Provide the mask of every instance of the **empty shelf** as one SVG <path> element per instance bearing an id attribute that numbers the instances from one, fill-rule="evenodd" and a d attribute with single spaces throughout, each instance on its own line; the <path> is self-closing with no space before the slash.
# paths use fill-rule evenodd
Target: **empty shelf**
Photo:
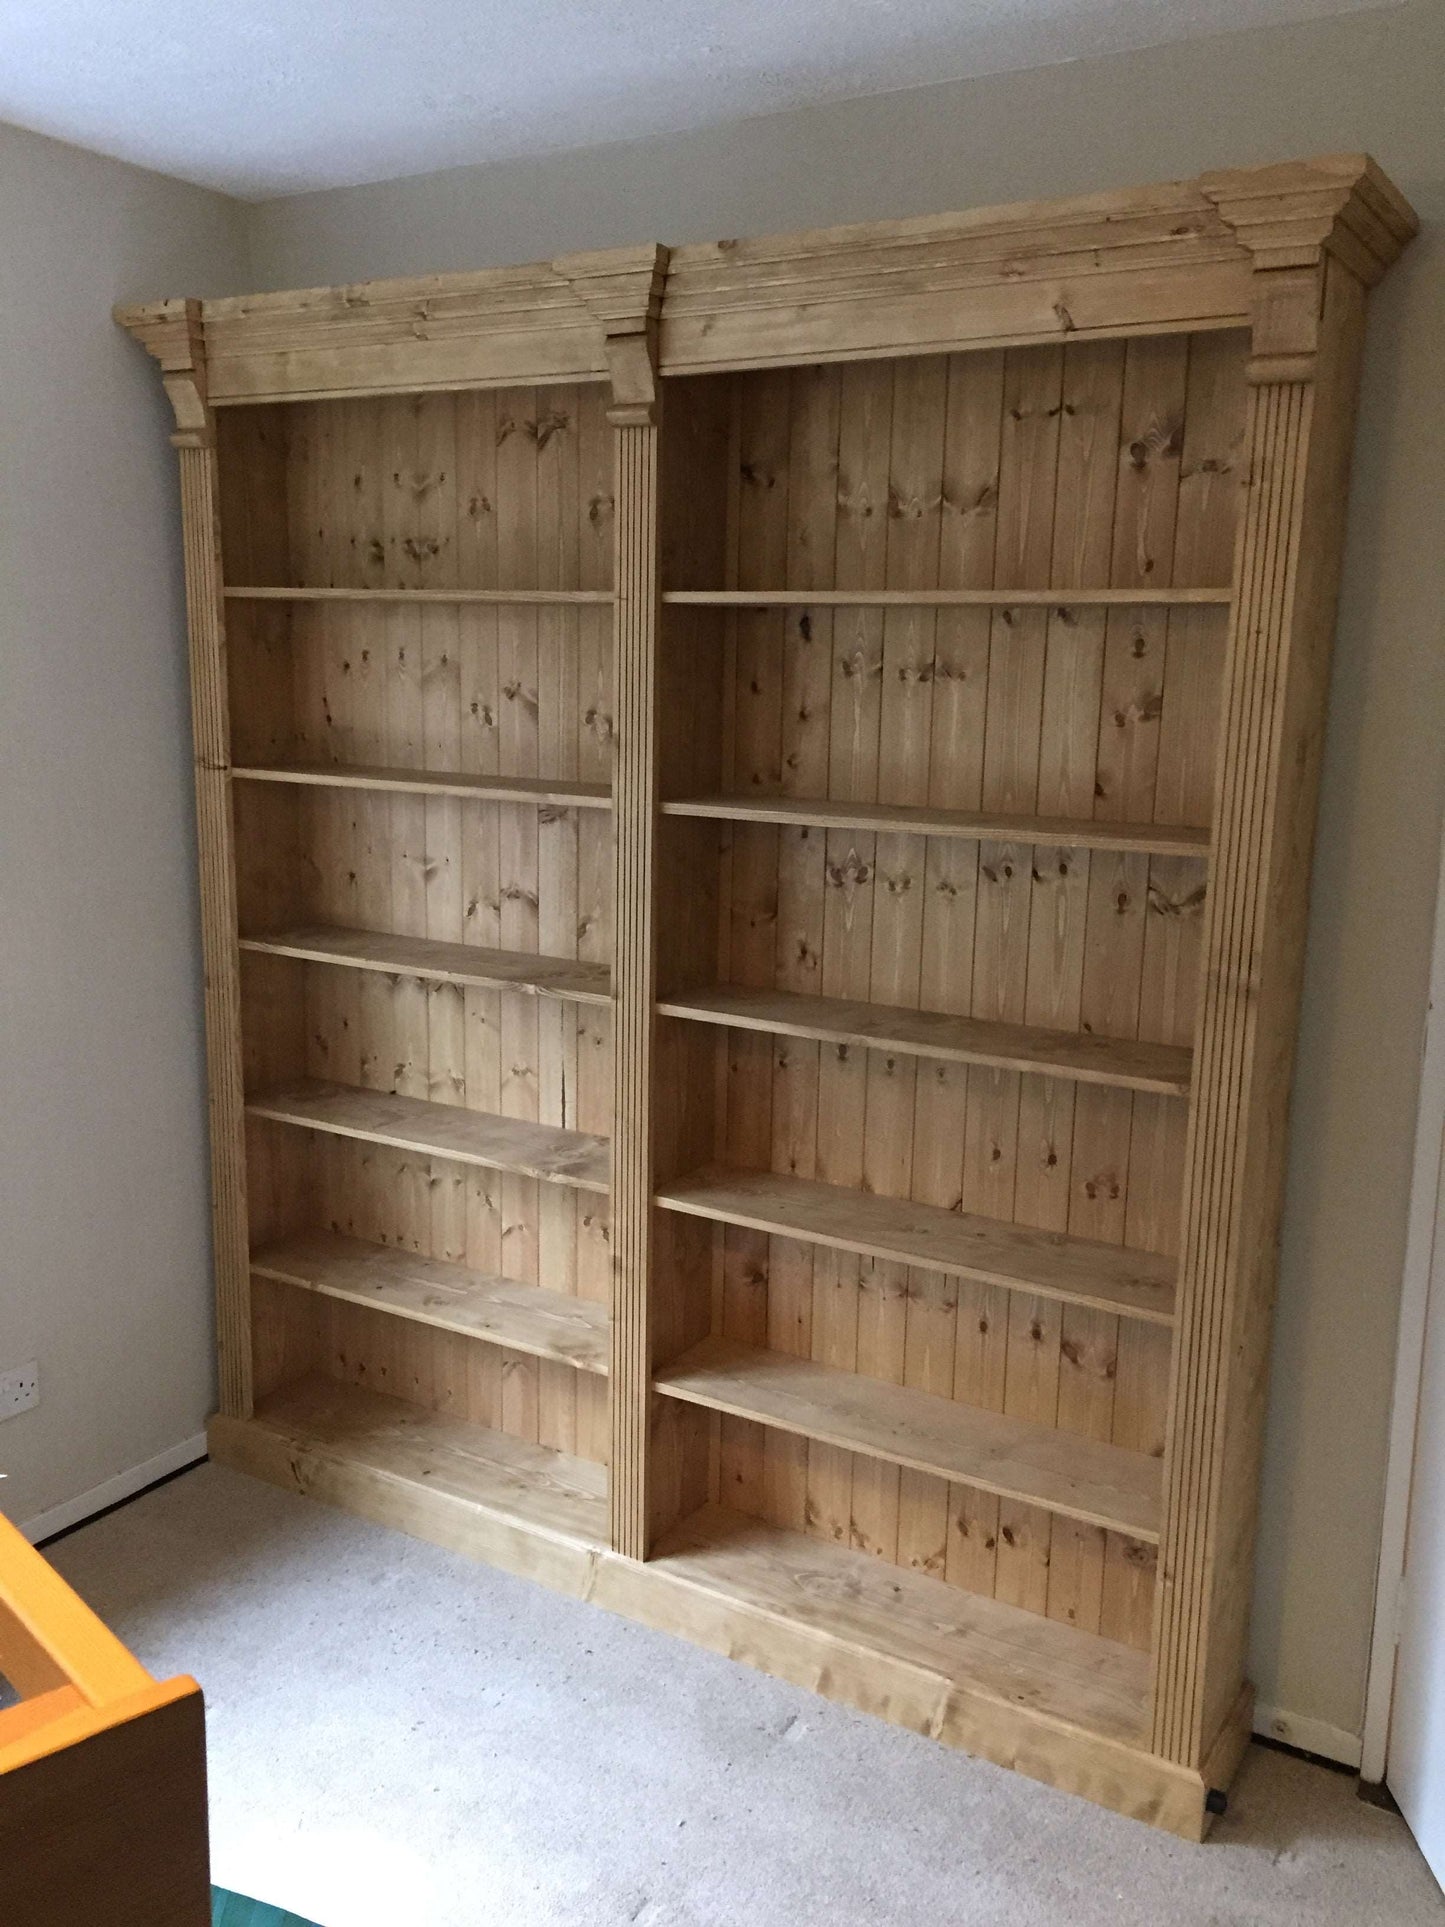
<path id="1" fill-rule="evenodd" d="M 1069 608 L 1094 606 L 1121 607 L 1228 605 L 1234 597 L 1231 587 L 1210 586 L 1187 588 L 1115 588 L 865 589 L 752 589 L 667 591 L 662 600 L 670 604 L 736 607 L 955 607 L 960 606 Z"/>
<path id="2" fill-rule="evenodd" d="M 257 601 L 384 603 L 515 605 L 609 605 L 616 599 L 610 590 L 524 589 L 390 589 L 335 587 L 263 586 L 227 586 L 224 593 L 228 600 Z"/>
<path id="3" fill-rule="evenodd" d="M 249 1261 L 254 1274 L 605 1376 L 608 1369 L 608 1316 L 602 1305 L 543 1288 L 472 1270 L 463 1266 L 328 1232 L 305 1232 L 259 1249 Z"/>
<path id="4" fill-rule="evenodd" d="M 1027 1503 L 1149 1543 L 1158 1543 L 1161 1499 L 1161 1461 L 1144 1454 L 777 1352 L 751 1348 L 726 1339 L 711 1337 L 656 1374 L 656 1388 L 668 1396 Z"/>
<path id="5" fill-rule="evenodd" d="M 513 952 L 379 932 L 310 926 L 239 939 L 243 950 L 426 979 L 551 996 L 571 1001 L 605 1005 L 610 1001 L 609 973 L 605 965 L 519 952 Z"/>
<path id="6" fill-rule="evenodd" d="M 818 1538 L 774 1526 L 712 1505 L 686 1519 L 657 1545 L 646 1569 L 738 1610 L 743 1625 L 760 1620 L 789 1637 L 800 1624 L 827 1641 L 832 1650 L 827 1671 L 843 1679 L 866 1678 L 874 1660 L 899 1662 L 939 1685 L 928 1730 L 949 1734 L 955 1696 L 996 1701 L 1135 1747 L 1143 1742 L 1148 1717 L 1149 1657 L 1107 1639 Z M 749 1653 L 765 1635 L 753 1633 Z M 826 1688 L 847 1699 L 849 1689 Z"/>
<path id="7" fill-rule="evenodd" d="M 723 986 L 661 998 L 657 1006 L 661 1015 L 910 1055 L 929 1056 L 1164 1094 L 1182 1094 L 1188 1090 L 1191 1052 L 1185 1047 L 1106 1038 L 1083 1032 L 1065 1032 L 913 1009 L 779 991 Z"/>
<path id="8" fill-rule="evenodd" d="M 267 766 L 236 766 L 232 773 L 235 779 L 297 785 L 445 795 L 500 802 L 602 809 L 611 808 L 611 785 L 562 779 L 418 770 L 377 766 L 296 763 Z"/>
<path id="9" fill-rule="evenodd" d="M 306 1080 L 285 1088 L 249 1097 L 246 1109 L 253 1116 L 605 1193 L 609 1185 L 607 1140 L 567 1129 L 318 1080 Z"/>
<path id="10" fill-rule="evenodd" d="M 1167 1325 L 1173 1321 L 1175 1260 L 1164 1256 L 807 1179 L 714 1167 L 662 1186 L 656 1199 L 665 1208 L 876 1258 L 934 1270 Z"/>
<path id="11" fill-rule="evenodd" d="M 353 1478 L 359 1474 L 393 1488 L 388 1522 L 407 1526 L 410 1493 L 420 1490 L 503 1520 L 597 1546 L 607 1535 L 606 1472 L 604 1466 L 458 1419 L 442 1416 L 399 1398 L 312 1376 L 261 1401 L 250 1426 L 285 1444 L 294 1478 L 300 1483 L 308 1458 L 321 1457 L 342 1463 Z"/>
<path id="12" fill-rule="evenodd" d="M 967 839 L 1191 856 L 1208 855 L 1209 831 L 1189 826 L 1151 825 L 1065 818 L 1023 816 L 984 812 L 781 797 L 706 796 L 662 801 L 660 808 L 664 815 L 849 829 L 867 832 L 962 837 Z"/>

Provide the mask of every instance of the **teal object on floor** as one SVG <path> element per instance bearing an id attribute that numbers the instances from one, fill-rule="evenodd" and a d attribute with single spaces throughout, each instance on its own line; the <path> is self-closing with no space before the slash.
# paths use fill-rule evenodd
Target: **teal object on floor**
<path id="1" fill-rule="evenodd" d="M 222 1890 L 212 1888 L 212 1927 L 317 1927 L 314 1923 L 292 1913 Z"/>

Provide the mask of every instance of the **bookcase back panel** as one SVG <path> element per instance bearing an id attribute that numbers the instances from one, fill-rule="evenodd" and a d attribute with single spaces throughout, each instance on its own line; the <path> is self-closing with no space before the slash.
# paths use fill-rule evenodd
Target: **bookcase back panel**
<path id="1" fill-rule="evenodd" d="M 663 770 L 672 796 L 688 796 L 710 765 L 725 796 L 813 799 L 1138 825 L 1209 826 L 1227 608 L 1069 604 L 1068 590 L 1228 588 L 1244 477 L 1244 337 L 1208 334 L 762 372 L 729 378 L 725 589 L 787 590 L 789 607 L 668 611 L 667 648 L 676 678 L 686 657 L 718 690 L 710 749 L 705 712 L 688 705 L 689 758 Z M 1184 1047 L 1193 1041 L 1208 869 L 1200 857 L 1046 843 L 724 820 L 709 835 L 717 877 L 716 945 L 663 932 L 664 993 L 716 984 Z M 804 1178 L 1154 1253 L 1177 1254 L 1187 1098 L 742 1027 L 714 1031 L 712 1161 Z M 721 1336 L 1156 1455 L 1164 1453 L 1170 1357 L 1168 1327 L 1020 1291 L 727 1225 L 713 1232 L 713 1330 Z M 711 1493 L 737 1509 L 851 1544 L 1133 1645 L 1149 1645 L 1154 1549 L 1122 1535 L 726 1415 L 713 1423 Z M 807 591 L 941 590 L 1058 590 L 1050 607 L 810 607 Z M 698 866 L 702 826 L 669 822 L 678 867 Z"/>
<path id="2" fill-rule="evenodd" d="M 232 410 L 219 422 L 225 578 L 234 589 L 607 591 L 613 547 L 612 444 L 600 386 L 565 386 Z M 610 784 L 614 733 L 610 607 L 261 600 L 233 594 L 226 604 L 233 761 L 239 770 L 295 765 Z M 319 928 L 610 964 L 612 828 L 608 810 L 242 779 L 233 785 L 241 934 L 263 939 Z M 612 1111 L 611 1026 L 606 1003 L 569 1001 L 377 969 L 247 954 L 242 973 L 247 1089 L 254 1094 L 309 1079 L 608 1137 Z M 522 1175 L 255 1120 L 247 1131 L 253 1241 L 323 1231 L 603 1303 L 610 1293 L 607 1200 Z M 262 1279 L 252 1305 L 257 1344 L 270 1385 L 314 1371 L 399 1395 L 586 1458 L 605 1458 L 606 1383 L 564 1365 Z"/>
<path id="3" fill-rule="evenodd" d="M 238 881 L 244 932 L 257 937 L 288 922 L 306 921 L 606 964 L 611 954 L 611 824 L 606 813 L 377 792 L 237 784 L 237 819 L 255 828 Z"/>
<path id="4" fill-rule="evenodd" d="M 550 608 L 328 603 L 296 606 L 235 602 L 229 618 L 234 756 L 238 765 L 300 761 L 608 781 L 614 736 L 610 613 L 606 607 Z"/>
<path id="5" fill-rule="evenodd" d="M 961 1589 L 1081 1628 L 1136 1651 L 1150 1650 L 1156 1556 L 1152 1546 L 982 1490 L 726 1415 L 714 1417 L 709 1441 L 710 1497 L 735 1511 L 935 1577 Z"/>
<path id="6" fill-rule="evenodd" d="M 1171 1336 L 1169 1329 L 989 1284 L 730 1227 L 716 1231 L 717 1330 L 730 1339 L 1047 1425 L 1158 1457 L 1164 1446 Z M 1146 1650 L 1149 1642 L 1154 1547 L 1023 1503 L 731 1417 L 722 1417 L 713 1467 L 713 1496 L 741 1511 L 848 1544 Z"/>
<path id="7" fill-rule="evenodd" d="M 1229 588 L 1243 482 L 1244 341 L 1228 333 L 773 372 L 734 379 L 729 588 L 875 590 L 1060 590 L 1057 607 L 737 610 L 726 779 L 735 791 L 1198 825 L 1208 823 L 1225 609 L 1069 606 L 1066 589 Z"/>
<path id="8" fill-rule="evenodd" d="M 229 585 L 376 588 L 608 588 L 611 577 L 613 518 L 612 446 L 601 385 L 565 385 L 291 404 L 227 410 L 219 418 L 225 580 Z"/>
<path id="9" fill-rule="evenodd" d="M 319 1377 L 405 1400 L 423 1410 L 458 1419 L 600 1464 L 607 1463 L 608 1431 L 605 1381 L 567 1366 L 496 1345 L 480 1344 L 463 1336 L 261 1279 L 255 1282 L 257 1385 L 262 1395 L 304 1379 Z"/>

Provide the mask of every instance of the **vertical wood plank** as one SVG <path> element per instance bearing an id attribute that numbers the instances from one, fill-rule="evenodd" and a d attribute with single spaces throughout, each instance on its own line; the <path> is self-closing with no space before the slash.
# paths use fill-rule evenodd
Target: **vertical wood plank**
<path id="1" fill-rule="evenodd" d="M 948 365 L 942 357 L 925 357 L 896 366 L 890 431 L 886 579 L 890 588 L 936 587 L 939 576 Z M 882 803 L 919 804 L 929 801 L 937 617 L 920 608 L 885 613 L 878 792 Z M 859 1315 L 859 1369 L 881 1379 L 937 1390 L 953 1360 L 947 1293 L 911 1285 L 908 1267 L 878 1262 L 862 1267 Z M 916 1007 L 919 1002 L 928 844 L 917 837 L 884 836 L 877 839 L 870 996 L 876 1001 Z M 906 1564 L 939 1571 L 945 1561 L 946 1487 L 939 1481 L 860 1459 L 853 1474 L 856 1541 Z M 864 1184 L 883 1195 L 914 1195 L 914 1124 L 920 1068 L 918 1059 L 873 1050 L 868 1052 Z"/>
<path id="2" fill-rule="evenodd" d="M 788 587 L 832 587 L 836 560 L 840 377 L 836 367 L 795 369 L 791 384 L 785 569 Z M 781 787 L 785 795 L 826 795 L 833 654 L 833 612 L 803 608 L 786 611 L 781 663 L 782 723 Z M 784 990 L 818 993 L 823 963 L 826 837 L 814 826 L 788 826 L 779 831 L 776 942 L 772 983 Z M 816 1175 L 820 1046 L 804 1039 L 773 1039 L 772 1169 L 805 1176 Z M 766 1341 L 769 1348 L 804 1357 L 812 1355 L 814 1248 L 795 1240 L 769 1240 Z M 764 1435 L 766 1517 L 788 1528 L 803 1529 L 807 1523 L 808 1441 L 779 1430 Z"/>
<path id="3" fill-rule="evenodd" d="M 1006 364 L 994 581 L 1006 587 L 1045 587 L 1050 576 L 1063 388 L 1062 349 L 1010 352 Z M 983 799 L 986 807 L 1028 813 L 1036 808 L 1041 754 L 1047 619 L 1045 611 L 1006 608 L 995 612 L 991 626 Z M 1022 846 L 986 842 L 980 848 L 980 882 L 974 984 L 975 1015 L 1027 1022 L 1033 850 Z M 969 1162 L 983 1209 L 1007 1220 L 1045 1212 L 1026 1179 L 1020 1191 L 1019 1120 L 1023 1081 L 1018 1074 L 972 1068 L 969 1074 Z M 1057 1408 L 1059 1307 L 1015 1293 L 1008 1296 L 1004 1411 L 1053 1424 Z M 1050 1520 L 1035 1507 L 1000 1502 L 995 1593 L 1001 1599 L 1042 1613 L 1047 1601 Z"/>
<path id="4" fill-rule="evenodd" d="M 840 379 L 835 572 L 839 587 L 882 587 L 886 580 L 887 509 L 892 409 L 892 370 L 882 363 L 845 366 Z M 833 629 L 833 672 L 829 712 L 828 795 L 871 800 L 877 796 L 882 696 L 882 618 L 876 610 L 837 611 Z M 824 841 L 825 871 L 822 994 L 866 999 L 870 980 L 876 839 L 850 832 L 829 832 Z M 840 1045 L 819 1052 L 817 1176 L 827 1182 L 858 1185 L 863 1181 L 868 1053 Z M 839 1369 L 857 1369 L 861 1260 L 852 1254 L 820 1249 L 813 1254 L 812 1356 Z M 815 1441 L 809 1445 L 807 1515 L 813 1533 L 846 1544 L 854 1538 L 852 1456 Z"/>
<path id="5" fill-rule="evenodd" d="M 1053 580 L 1061 588 L 1105 586 L 1109 580 L 1116 507 L 1115 467 L 1124 389 L 1125 349 L 1119 342 L 1074 345 L 1066 350 L 1053 552 Z M 1035 851 L 1030 933 L 1030 1007 L 1040 1022 L 1122 1036 L 1133 1035 L 1134 1015 L 1127 1007 L 1117 1031 L 1100 1005 L 1100 984 L 1112 984 L 1113 972 L 1091 970 L 1096 903 L 1108 886 L 1109 864 L 1095 855 L 1065 848 Z M 1021 1095 L 1020 1173 L 1032 1169 L 1034 1210 L 1060 1230 L 1077 1229 L 1078 1201 L 1117 1193 L 1116 1222 L 1104 1207 L 1091 1236 L 1121 1236 L 1125 1170 L 1115 1154 L 1116 1110 L 1093 1106 L 1094 1092 L 1058 1079 L 1025 1078 Z M 1062 608 L 1049 617 L 1038 808 L 1088 818 L 1097 804 L 1100 696 L 1104 673 L 1106 618 L 1101 611 Z M 1108 1439 L 1112 1427 L 1119 1320 L 1067 1305 L 1059 1311 L 1057 1424 L 1093 1438 Z M 1106 1547 L 1103 1531 L 1057 1517 L 1051 1522 L 1047 1606 L 1049 1615 L 1094 1631 L 1099 1627 Z M 1113 1178 L 1101 1184 L 1097 1173 L 1113 1161 Z M 1126 1101 L 1121 1120 L 1125 1151 L 1129 1115 Z"/>
<path id="6" fill-rule="evenodd" d="M 997 547 L 1005 359 L 1001 351 L 950 357 L 940 540 L 940 586 L 991 588 Z M 928 800 L 946 807 L 979 808 L 982 801 L 987 718 L 990 615 L 986 609 L 951 609 L 938 612 Z M 979 845 L 959 839 L 928 841 L 920 1001 L 926 1008 L 969 1014 L 975 1006 L 978 951 Z M 923 1201 L 971 1209 L 979 1188 L 968 1168 L 971 1088 L 969 1068 L 939 1063 L 919 1078 L 914 1140 L 926 1154 L 915 1161 L 914 1194 Z M 1008 1294 L 999 1288 L 961 1279 L 954 1290 L 952 1394 L 964 1402 L 995 1411 L 1003 1408 Z M 943 1575 L 949 1582 L 990 1596 L 994 1592 L 997 1564 L 998 1499 L 969 1487 L 951 1484 L 947 1491 L 947 1531 Z M 947 1281 L 934 1280 L 916 1289 L 938 1292 Z M 943 1296 L 940 1311 L 946 1323 L 949 1301 Z M 947 1372 L 939 1363 L 939 1386 Z"/>

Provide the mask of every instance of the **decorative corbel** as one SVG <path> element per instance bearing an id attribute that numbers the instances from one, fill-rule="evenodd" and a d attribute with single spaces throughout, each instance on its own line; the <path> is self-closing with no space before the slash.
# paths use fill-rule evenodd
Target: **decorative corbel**
<path id="1" fill-rule="evenodd" d="M 605 354 L 614 393 L 607 419 L 616 427 L 650 425 L 656 420 L 659 319 L 669 251 L 657 243 L 641 247 L 576 254 L 557 259 L 551 266 L 568 282 L 577 298 L 603 326 Z"/>
<path id="2" fill-rule="evenodd" d="M 174 299 L 144 306 L 115 308 L 114 319 L 133 334 L 161 366 L 163 383 L 173 407 L 178 428 L 171 438 L 175 447 L 206 447 L 213 440 L 213 420 L 206 393 L 205 355 L 201 303 L 194 299 Z"/>
<path id="3" fill-rule="evenodd" d="M 1253 259 L 1252 352 L 1246 375 L 1253 384 L 1313 380 L 1327 263 L 1337 261 L 1367 287 L 1373 286 L 1419 227 L 1413 211 L 1367 155 L 1343 155 L 1262 168 L 1218 172 L 1202 176 L 1197 185 Z"/>

